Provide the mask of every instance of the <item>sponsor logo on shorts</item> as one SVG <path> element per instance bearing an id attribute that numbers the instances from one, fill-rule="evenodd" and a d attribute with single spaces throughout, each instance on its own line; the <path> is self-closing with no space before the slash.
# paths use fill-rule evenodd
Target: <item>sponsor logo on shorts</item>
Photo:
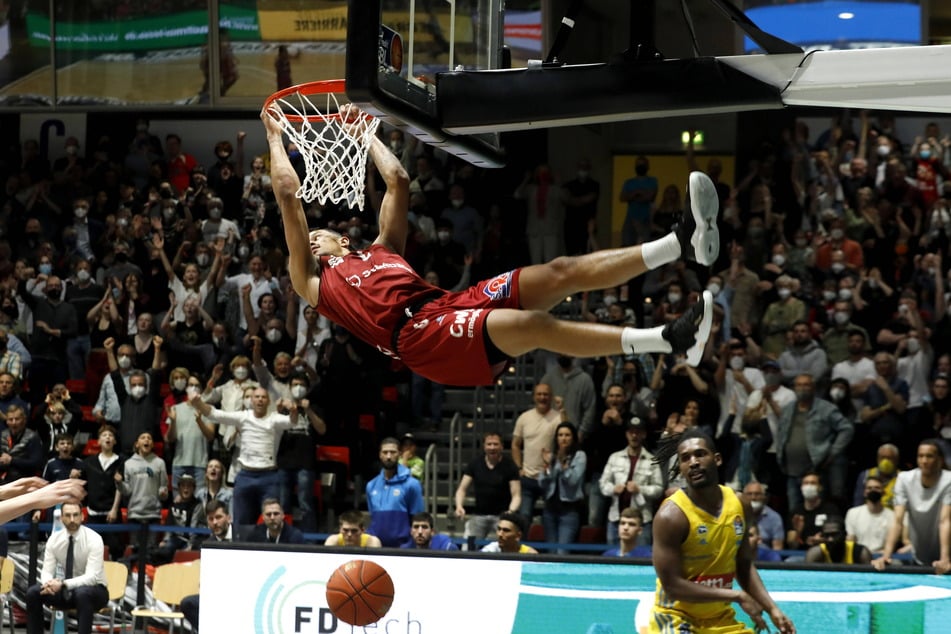
<path id="1" fill-rule="evenodd" d="M 459 338 L 465 336 L 470 339 L 474 338 L 475 332 L 475 326 L 482 309 L 475 309 L 473 310 L 468 309 L 454 311 L 454 318 L 449 327 L 449 333 L 452 337 Z"/>
<path id="2" fill-rule="evenodd" d="M 496 301 L 507 298 L 511 295 L 512 277 L 512 272 L 507 272 L 489 280 L 483 288 L 483 293 L 491 300 Z"/>

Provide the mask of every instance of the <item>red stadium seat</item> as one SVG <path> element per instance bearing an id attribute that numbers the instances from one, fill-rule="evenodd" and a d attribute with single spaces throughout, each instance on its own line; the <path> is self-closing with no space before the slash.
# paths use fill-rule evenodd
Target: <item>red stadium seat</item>
<path id="1" fill-rule="evenodd" d="M 529 529 L 527 541 L 534 542 L 544 542 L 545 538 L 544 527 L 540 524 L 532 524 Z"/>
<path id="2" fill-rule="evenodd" d="M 176 550 L 173 556 L 173 562 L 180 563 L 184 563 L 200 559 L 201 552 L 198 550 Z"/>
<path id="3" fill-rule="evenodd" d="M 586 544 L 602 544 L 606 543 L 606 530 L 604 527 L 588 526 L 582 526 L 579 531 L 578 542 Z"/>
<path id="4" fill-rule="evenodd" d="M 322 445 L 317 447 L 316 456 L 318 461 L 340 462 L 347 466 L 347 478 L 350 479 L 350 452 L 349 447 L 343 446 L 332 446 Z"/>

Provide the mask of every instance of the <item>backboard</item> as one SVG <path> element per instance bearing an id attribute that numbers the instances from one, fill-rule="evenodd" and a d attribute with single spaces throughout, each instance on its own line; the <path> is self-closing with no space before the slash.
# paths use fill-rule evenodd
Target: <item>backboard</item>
<path id="1" fill-rule="evenodd" d="M 498 135 L 503 131 L 603 123 L 617 121 L 809 106 L 951 112 L 951 81 L 946 70 L 951 62 L 951 45 L 839 51 L 819 50 L 809 52 L 760 28 L 730 0 L 705 0 L 729 20 L 722 28 L 739 29 L 763 54 L 702 56 L 688 7 L 682 4 L 684 25 L 693 39 L 694 57 L 665 58 L 646 41 L 632 19 L 628 47 L 603 63 L 563 64 L 555 53 L 564 32 L 574 28 L 574 16 L 545 15 L 550 3 L 531 4 L 522 0 L 498 0 L 348 0 L 346 81 L 348 98 L 377 116 L 478 166 L 500 166 L 505 162 Z M 614 3 L 632 13 L 637 0 Z M 546 34 L 545 24 L 555 24 L 559 33 Z"/>
<path id="2" fill-rule="evenodd" d="M 479 71 L 503 68 L 503 21 L 502 0 L 349 0 L 346 75 L 348 97 L 376 116 L 411 133 L 425 142 L 440 147 L 477 165 L 497 166 L 502 163 L 498 134 L 490 132 L 473 135 L 451 135 L 442 128 L 437 97 L 437 78 L 439 73 L 455 70 Z M 541 17 L 524 29 L 528 41 L 536 40 L 541 49 Z"/>

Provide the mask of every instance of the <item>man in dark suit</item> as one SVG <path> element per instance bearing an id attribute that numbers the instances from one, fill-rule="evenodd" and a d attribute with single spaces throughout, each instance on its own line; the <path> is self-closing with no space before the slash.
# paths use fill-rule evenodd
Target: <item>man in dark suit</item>
<path id="1" fill-rule="evenodd" d="M 281 503 L 275 498 L 266 498 L 262 503 L 262 509 L 263 523 L 253 526 L 246 536 L 246 541 L 259 543 L 300 544 L 305 543 L 303 533 L 293 526 L 285 522 L 285 515 Z"/>

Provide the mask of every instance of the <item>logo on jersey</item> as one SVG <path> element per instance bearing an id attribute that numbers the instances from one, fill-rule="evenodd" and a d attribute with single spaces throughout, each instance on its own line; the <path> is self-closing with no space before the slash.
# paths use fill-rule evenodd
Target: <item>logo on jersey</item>
<path id="1" fill-rule="evenodd" d="M 360 276 L 356 275 L 351 275 L 346 278 L 346 280 L 352 287 L 359 288 L 361 285 L 361 280 Z"/>
<path id="2" fill-rule="evenodd" d="M 452 337 L 459 338 L 466 336 L 470 339 L 474 338 L 475 330 L 475 325 L 483 309 L 477 309 L 473 310 L 468 309 L 454 311 L 454 318 L 449 327 L 449 333 Z"/>
<path id="3" fill-rule="evenodd" d="M 706 537 L 708 532 L 708 527 L 704 524 L 698 525 L 696 530 L 698 538 L 699 545 L 706 545 L 707 543 Z"/>
<path id="4" fill-rule="evenodd" d="M 491 300 L 496 301 L 510 297 L 511 292 L 512 278 L 512 272 L 507 272 L 489 280 L 483 288 L 483 293 Z"/>
<path id="5" fill-rule="evenodd" d="M 744 521 L 740 516 L 736 516 L 733 521 L 733 523 L 735 534 L 737 537 L 744 535 L 745 531 Z"/>
<path id="6" fill-rule="evenodd" d="M 335 255 L 328 258 L 327 263 L 330 268 L 334 268 L 344 262 L 344 258 Z"/>

